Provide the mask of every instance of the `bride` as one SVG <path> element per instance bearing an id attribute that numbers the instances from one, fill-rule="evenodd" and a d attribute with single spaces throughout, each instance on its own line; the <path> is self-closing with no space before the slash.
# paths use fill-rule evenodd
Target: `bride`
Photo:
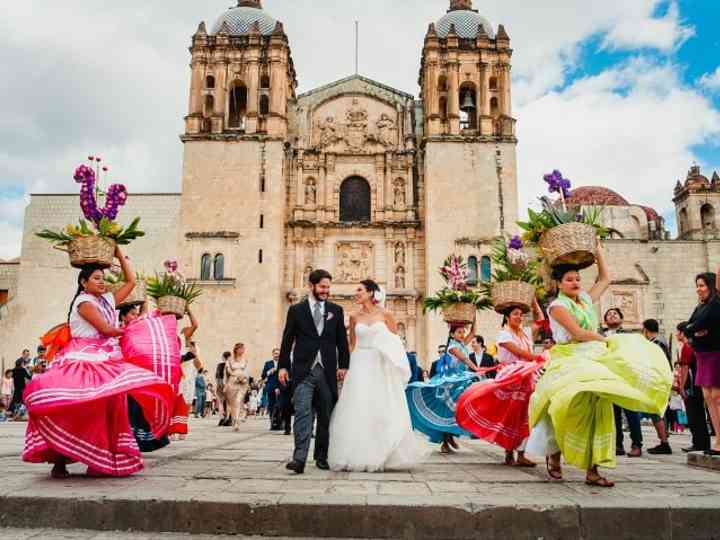
<path id="1" fill-rule="evenodd" d="M 397 325 L 391 314 L 383 308 L 384 295 L 377 283 L 366 279 L 359 284 L 354 300 L 360 307 L 359 311 L 350 317 L 350 348 L 352 352 L 349 370 L 345 378 L 341 396 L 332 416 L 330 427 L 329 464 L 334 471 L 350 471 L 373 472 L 388 470 L 406 470 L 418 465 L 429 452 L 426 445 L 413 431 L 405 394 L 405 386 L 410 377 L 410 367 L 402 341 L 396 334 Z"/>

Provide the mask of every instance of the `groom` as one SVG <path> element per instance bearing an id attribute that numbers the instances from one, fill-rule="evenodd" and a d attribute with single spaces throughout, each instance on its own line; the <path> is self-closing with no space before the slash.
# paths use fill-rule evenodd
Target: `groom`
<path id="1" fill-rule="evenodd" d="M 342 381 L 349 366 L 349 351 L 343 310 L 340 306 L 328 301 L 332 277 L 326 270 L 314 270 L 309 277 L 310 294 L 307 299 L 289 308 L 282 340 L 279 364 L 279 381 L 285 387 L 288 383 L 291 368 L 294 391 L 295 420 L 294 425 L 295 448 L 293 459 L 286 467 L 298 474 L 303 474 L 307 459 L 313 427 L 313 405 L 316 409 L 317 424 L 314 459 L 319 469 L 328 470 L 329 427 L 332 410 L 338 398 L 337 379 Z M 291 367 L 291 353 L 293 358 Z"/>

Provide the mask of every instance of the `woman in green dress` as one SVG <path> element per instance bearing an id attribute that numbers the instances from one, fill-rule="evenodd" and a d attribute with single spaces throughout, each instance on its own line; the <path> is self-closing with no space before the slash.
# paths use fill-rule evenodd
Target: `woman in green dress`
<path id="1" fill-rule="evenodd" d="M 672 382 L 672 375 L 664 354 L 659 347 L 638 334 L 619 334 L 606 339 L 598 333 L 599 321 L 595 306 L 611 282 L 601 247 L 597 257 L 598 279 L 588 292 L 582 289 L 579 269 L 569 266 L 555 268 L 553 274 L 558 283 L 559 296 L 549 307 L 549 319 L 555 343 L 544 374 L 538 382 L 530 403 L 530 425 L 532 429 L 527 448 L 529 454 L 545 455 L 549 475 L 556 480 L 562 480 L 561 457 L 568 463 L 586 471 L 586 484 L 610 488 L 615 484 L 599 474 L 598 467 L 614 467 L 616 462 L 613 404 L 629 410 L 662 415 L 667 405 Z"/>

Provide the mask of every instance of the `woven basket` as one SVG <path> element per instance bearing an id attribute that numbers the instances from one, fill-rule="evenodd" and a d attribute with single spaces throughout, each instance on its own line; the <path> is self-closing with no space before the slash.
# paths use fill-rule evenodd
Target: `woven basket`
<path id="1" fill-rule="evenodd" d="M 187 301 L 181 298 L 174 296 L 165 296 L 157 299 L 157 306 L 161 313 L 165 315 L 170 314 L 174 314 L 179 319 L 183 318 L 187 309 Z"/>
<path id="2" fill-rule="evenodd" d="M 472 323 L 475 319 L 476 309 L 475 305 L 468 303 L 457 303 L 442 308 L 443 318 L 447 323 Z"/>
<path id="3" fill-rule="evenodd" d="M 143 303 L 147 300 L 146 287 L 146 283 L 142 280 L 137 280 L 135 287 L 131 293 L 120 305 L 127 304 L 134 304 Z M 116 293 L 125 283 L 123 282 L 118 282 L 116 283 L 108 284 L 107 287 L 108 292 Z"/>
<path id="4" fill-rule="evenodd" d="M 511 308 L 517 307 L 522 309 L 524 313 L 529 312 L 531 308 L 535 295 L 535 287 L 528 283 L 520 281 L 504 281 L 494 283 L 492 287 L 492 301 L 496 312 L 502 313 Z"/>
<path id="5" fill-rule="evenodd" d="M 590 225 L 582 223 L 568 223 L 550 229 L 543 234 L 539 243 L 544 256 L 552 268 L 561 265 L 574 265 L 580 268 L 586 268 L 594 264 L 598 245 L 596 228 Z"/>
<path id="6" fill-rule="evenodd" d="M 78 268 L 88 265 L 97 265 L 103 268 L 108 268 L 112 266 L 114 259 L 116 244 L 114 240 L 103 237 L 95 236 L 87 236 L 73 239 L 67 246 L 67 248 L 58 248 L 68 252 L 71 266 Z"/>

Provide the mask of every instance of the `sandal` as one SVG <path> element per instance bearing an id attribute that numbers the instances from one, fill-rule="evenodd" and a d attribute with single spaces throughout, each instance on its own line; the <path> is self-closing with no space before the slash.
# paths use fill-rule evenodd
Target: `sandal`
<path id="1" fill-rule="evenodd" d="M 547 471 L 551 479 L 559 481 L 563 479 L 562 473 L 562 469 L 560 465 L 551 464 L 550 456 L 546 456 L 546 463 Z"/>
<path id="2" fill-rule="evenodd" d="M 447 441 L 446 441 L 444 442 L 443 442 L 440 449 L 440 453 L 443 454 L 451 454 L 456 453 L 449 446 Z"/>
<path id="3" fill-rule="evenodd" d="M 508 466 L 513 466 L 517 464 L 516 460 L 515 462 L 514 452 L 507 452 L 506 450 L 504 464 Z"/>
<path id="4" fill-rule="evenodd" d="M 603 477 L 596 473 L 594 478 L 586 477 L 585 483 L 589 486 L 596 487 L 611 488 L 615 486 L 615 483 Z"/>
<path id="5" fill-rule="evenodd" d="M 530 460 L 524 456 L 519 456 L 515 464 L 515 466 L 523 468 L 533 468 L 537 466 L 537 463 L 534 462 Z"/>
<path id="6" fill-rule="evenodd" d="M 452 436 L 449 436 L 447 440 L 448 444 L 453 448 L 456 450 L 459 450 L 460 446 L 459 445 Z"/>

